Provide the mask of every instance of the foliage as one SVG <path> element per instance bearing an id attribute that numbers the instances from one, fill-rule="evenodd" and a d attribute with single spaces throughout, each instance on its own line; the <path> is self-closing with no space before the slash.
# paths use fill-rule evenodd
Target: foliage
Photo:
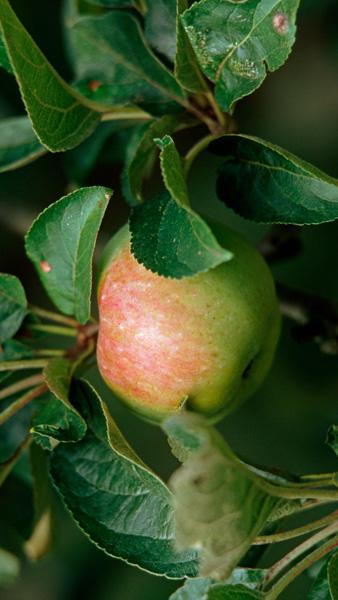
<path id="1" fill-rule="evenodd" d="M 0 585 L 8 584 L 19 575 L 21 554 L 35 560 L 44 555 L 50 547 L 53 510 L 49 485 L 50 477 L 76 523 L 92 542 L 108 554 L 154 574 L 184 581 L 171 600 L 274 600 L 295 577 L 325 556 L 308 598 L 314 600 L 338 599 L 338 514 L 330 513 L 295 530 L 285 530 L 284 519 L 306 508 L 337 501 L 338 473 L 297 476 L 257 467 L 237 457 L 218 431 L 206 420 L 183 411 L 162 424 L 174 454 L 182 462 L 166 484 L 132 450 L 93 386 L 81 376 L 92 367 L 98 330 L 92 299 L 92 266 L 98 233 L 113 191 L 101 185 L 85 185 L 102 156 L 121 165 L 121 191 L 130 207 L 131 250 L 138 262 L 161 276 L 176 279 L 190 277 L 237 258 L 217 241 L 207 220 L 193 208 L 188 176 L 193 161 L 205 149 L 222 160 L 215 183 L 219 199 L 244 219 L 265 223 L 307 226 L 338 219 L 338 181 L 272 142 L 235 132 L 233 113 L 238 102 L 261 86 L 268 75 L 286 62 L 295 40 L 299 0 L 67 0 L 63 13 L 63 33 L 74 78 L 69 82 L 57 72 L 19 19 L 8 0 L 0 0 L 0 65 L 17 84 L 27 114 L 0 120 L 0 173 L 23 167 L 50 152 L 61 152 L 70 181 L 63 197 L 47 206 L 34 220 L 26 236 L 25 251 L 36 270 L 43 289 L 58 312 L 31 305 L 30 293 L 14 275 L 0 273 L 0 482 L 2 489 L 0 524 L 9 535 L 0 535 Z M 267 569 L 256 568 L 255 547 L 316 532 Z M 327 444 L 338 455 L 337 423 L 328 432 Z M 185 152 L 180 135 L 191 130 L 197 141 Z M 325 336 L 332 314 L 324 313 L 324 326 L 312 337 Z M 12 517 L 21 500 L 26 505 L 19 519 Z M 13 537 L 21 542 L 14 550 L 8 539 Z M 156 170 L 162 175 L 154 194 Z M 15 507 L 9 500 L 14 487 Z"/>

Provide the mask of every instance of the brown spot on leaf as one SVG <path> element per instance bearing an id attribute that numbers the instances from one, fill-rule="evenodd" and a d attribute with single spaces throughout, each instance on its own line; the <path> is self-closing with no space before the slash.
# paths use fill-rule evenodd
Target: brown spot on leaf
<path id="1" fill-rule="evenodd" d="M 87 86 L 90 91 L 95 92 L 98 88 L 102 86 L 102 82 L 98 80 L 92 80 L 88 82 Z"/>
<path id="2" fill-rule="evenodd" d="M 51 266 L 47 261 L 43 260 L 41 261 L 40 262 L 40 266 L 42 271 L 46 273 L 48 273 L 50 272 L 52 268 Z"/>
<path id="3" fill-rule="evenodd" d="M 288 16 L 284 13 L 279 12 L 274 15 L 273 20 L 273 27 L 276 32 L 280 35 L 284 35 L 288 32 L 289 28 L 289 21 Z"/>

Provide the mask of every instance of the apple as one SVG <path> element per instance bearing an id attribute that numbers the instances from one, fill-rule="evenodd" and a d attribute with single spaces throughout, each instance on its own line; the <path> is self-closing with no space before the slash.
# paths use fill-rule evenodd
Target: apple
<path id="1" fill-rule="evenodd" d="M 162 277 L 147 269 L 135 259 L 131 252 L 128 226 L 124 226 L 112 239 L 103 253 L 98 291 L 99 325 L 97 356 L 99 370 L 108 386 L 134 411 L 149 421 L 158 422 L 183 408 L 204 414 L 211 422 L 215 422 L 230 412 L 259 387 L 267 373 L 272 362 L 280 330 L 280 314 L 273 281 L 269 268 L 257 250 L 238 234 L 225 227 L 212 226 L 215 235 L 224 246 L 232 251 L 234 256 L 230 261 L 204 273 L 178 280 Z"/>

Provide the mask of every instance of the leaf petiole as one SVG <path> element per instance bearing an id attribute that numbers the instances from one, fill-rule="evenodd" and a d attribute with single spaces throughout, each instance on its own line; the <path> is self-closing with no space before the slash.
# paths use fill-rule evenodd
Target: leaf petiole
<path id="1" fill-rule="evenodd" d="M 28 360 L 8 361 L 4 361 L 0 362 L 0 372 L 7 371 L 21 370 L 28 369 L 38 369 L 43 368 L 47 365 L 48 361 L 47 359 L 26 359 Z"/>
<path id="2" fill-rule="evenodd" d="M 29 310 L 34 314 L 44 319 L 64 324 L 70 327 L 77 327 L 78 323 L 75 319 L 66 316 L 62 314 L 43 309 L 39 307 L 33 305 L 29 305 Z"/>
<path id="3" fill-rule="evenodd" d="M 282 542 L 286 540 L 301 536 L 326 526 L 337 521 L 338 519 L 338 510 L 327 516 L 307 524 L 307 525 L 290 530 L 277 533 L 270 535 L 262 536 L 258 536 L 253 543 L 256 545 L 268 544 Z"/>
<path id="4" fill-rule="evenodd" d="M 294 548 L 271 567 L 268 572 L 263 585 L 267 586 L 272 581 L 292 563 L 300 556 L 319 543 L 330 536 L 338 532 L 338 521 L 336 518 L 335 522 L 306 540 L 301 544 Z M 303 567 L 299 572 L 300 565 L 309 558 L 310 554 L 304 560 L 297 564 L 297 566 L 286 573 L 270 591 L 266 596 L 266 600 L 274 600 L 285 587 L 307 567 L 307 566 Z M 321 552 L 325 545 L 318 548 L 311 554 L 314 555 L 319 552 L 318 556 L 308 563 L 309 566 L 319 558 L 324 555 Z M 336 543 L 332 546 L 338 545 L 338 534 L 335 537 Z M 280 588 L 279 585 L 283 579 L 286 582 Z M 331 547 L 332 539 L 327 543 Z"/>
<path id="5" fill-rule="evenodd" d="M 39 375 L 34 375 L 21 380 L 5 388 L 0 391 L 0 399 L 3 399 L 15 394 L 23 390 L 36 385 L 43 381 L 43 377 L 40 373 Z"/>
<path id="6" fill-rule="evenodd" d="M 265 600 L 275 600 L 288 585 L 305 570 L 333 550 L 338 547 L 338 535 L 333 536 L 326 542 L 305 557 L 296 565 L 282 577 L 279 580 L 264 596 Z"/>
<path id="7" fill-rule="evenodd" d="M 37 387 L 36 387 L 25 394 L 6 408 L 5 410 L 0 413 L 0 426 L 2 425 L 9 419 L 30 402 L 34 399 L 40 396 L 49 389 L 47 387 L 45 384 L 43 384 Z"/>
<path id="8" fill-rule="evenodd" d="M 29 329 L 34 331 L 38 331 L 52 334 L 53 335 L 59 335 L 65 337 L 77 337 L 78 334 L 78 330 L 74 328 L 68 327 L 50 325 L 38 324 L 29 325 Z"/>

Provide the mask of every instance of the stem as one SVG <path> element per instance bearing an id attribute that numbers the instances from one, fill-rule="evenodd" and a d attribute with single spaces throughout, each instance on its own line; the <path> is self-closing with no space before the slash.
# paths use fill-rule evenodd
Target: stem
<path id="1" fill-rule="evenodd" d="M 273 580 L 291 563 L 308 550 L 320 542 L 338 531 L 338 519 L 335 522 L 311 537 L 295 548 L 294 548 L 287 554 L 270 568 L 264 582 L 265 586 Z M 275 598 L 277 596 L 271 596 L 271 598 Z M 291 575 L 287 572 L 287 576 Z"/>
<path id="2" fill-rule="evenodd" d="M 25 360 L 11 361 L 6 361 L 0 362 L 0 372 L 6 371 L 10 371 L 28 369 L 37 369 L 44 368 L 48 363 L 47 359 L 29 359 Z"/>
<path id="3" fill-rule="evenodd" d="M 206 136 L 200 140 L 189 150 L 184 159 L 184 168 L 185 176 L 187 176 L 194 161 L 198 154 L 204 150 L 211 142 L 220 137 L 220 134 L 211 134 Z"/>
<path id="4" fill-rule="evenodd" d="M 0 464 L 0 485 L 2 485 L 22 453 L 27 449 L 32 441 L 31 435 L 27 435 L 27 436 L 21 443 L 15 451 L 5 462 Z"/>
<path id="5" fill-rule="evenodd" d="M 149 120 L 153 118 L 150 114 L 142 111 L 135 111 L 135 113 L 126 111 L 125 113 L 121 112 L 106 112 L 102 114 L 101 121 L 122 120 L 136 120 L 140 121 Z"/>
<path id="6" fill-rule="evenodd" d="M 58 326 L 51 325 L 37 324 L 29 325 L 29 329 L 35 331 L 39 331 L 56 335 L 64 336 L 69 337 L 77 337 L 78 331 L 74 328 Z"/>
<path id="7" fill-rule="evenodd" d="M 59 356 L 63 357 L 65 355 L 65 351 L 60 349 L 41 349 L 33 351 L 35 352 L 33 353 L 38 356 L 43 356 L 50 357 Z"/>
<path id="8" fill-rule="evenodd" d="M 30 312 L 31 312 L 42 318 L 67 325 L 71 327 L 78 327 L 78 322 L 74 319 L 70 317 L 65 316 L 61 314 L 52 312 L 30 304 L 29 308 Z"/>
<path id="9" fill-rule="evenodd" d="M 135 8 L 143 15 L 147 14 L 148 8 L 145 0 L 135 0 Z"/>
<path id="10" fill-rule="evenodd" d="M 308 555 L 297 564 L 291 571 L 287 573 L 272 587 L 268 593 L 264 596 L 265 600 L 275 600 L 286 587 L 298 576 L 312 565 L 330 552 L 338 546 L 338 534 Z"/>
<path id="11" fill-rule="evenodd" d="M 301 536 L 321 528 L 332 523 L 336 522 L 338 519 L 338 510 L 327 516 L 312 522 L 304 526 L 296 528 L 292 530 L 277 533 L 270 535 L 263 536 L 259 536 L 254 540 L 254 545 L 258 545 L 274 543 L 282 542 L 286 540 Z"/>
<path id="12" fill-rule="evenodd" d="M 0 426 L 4 424 L 4 423 L 21 409 L 34 399 L 43 394 L 48 389 L 46 385 L 44 383 L 30 391 L 25 394 L 20 398 L 14 402 L 3 411 L 0 414 Z"/>
<path id="13" fill-rule="evenodd" d="M 314 474 L 302 475 L 300 480 L 304 481 L 308 481 L 312 483 L 315 482 L 321 482 L 323 485 L 323 482 L 329 481 L 333 482 L 331 484 L 336 480 L 337 476 L 338 475 L 335 472 L 331 473 Z"/>
<path id="14" fill-rule="evenodd" d="M 39 374 L 40 375 L 35 375 L 28 377 L 13 384 L 5 388 L 0 391 L 0 399 L 4 399 L 21 391 L 28 388 L 40 383 L 43 381 L 43 376 Z"/>
<path id="15" fill-rule="evenodd" d="M 225 130 L 226 122 L 226 116 L 221 110 L 215 98 L 213 93 L 210 91 L 206 93 L 207 100 L 208 98 L 209 103 L 213 110 L 221 127 Z"/>

